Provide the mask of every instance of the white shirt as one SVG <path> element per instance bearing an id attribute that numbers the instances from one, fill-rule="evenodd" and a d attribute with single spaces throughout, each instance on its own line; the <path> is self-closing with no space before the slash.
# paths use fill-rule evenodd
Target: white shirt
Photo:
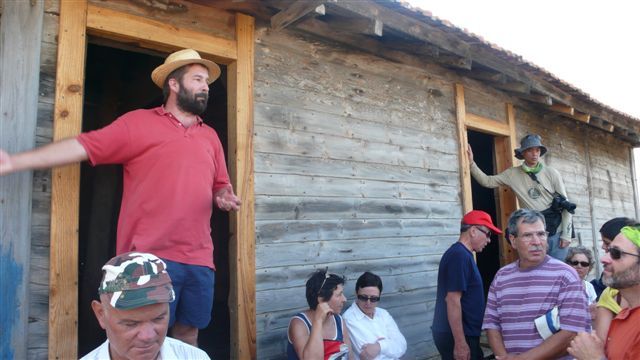
<path id="1" fill-rule="evenodd" d="M 406 352 L 407 344 L 405 339 L 391 315 L 385 310 L 379 307 L 376 308 L 373 319 L 362 312 L 355 302 L 347 310 L 343 315 L 354 351 L 358 360 L 363 345 L 379 342 L 381 351 L 375 360 L 393 360 L 398 359 Z"/>
<path id="2" fill-rule="evenodd" d="M 583 280 L 584 286 L 588 301 L 588 305 L 590 305 L 596 302 L 597 295 L 593 286 L 589 281 Z"/>
<path id="3" fill-rule="evenodd" d="M 188 359 L 191 360 L 210 360 L 210 357 L 202 350 L 178 340 L 168 337 L 166 337 L 160 350 L 158 360 Z M 81 360 L 111 360 L 109 352 L 109 342 L 107 338 L 105 342 L 88 354 L 81 358 Z"/>

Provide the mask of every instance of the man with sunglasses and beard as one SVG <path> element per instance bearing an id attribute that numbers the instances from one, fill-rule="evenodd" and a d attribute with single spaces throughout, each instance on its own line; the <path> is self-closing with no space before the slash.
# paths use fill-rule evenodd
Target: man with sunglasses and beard
<path id="1" fill-rule="evenodd" d="M 508 223 L 509 241 L 518 254 L 518 260 L 501 268 L 496 274 L 490 286 L 482 328 L 486 330 L 489 343 L 497 359 L 566 359 L 567 346 L 576 333 L 590 330 L 590 320 L 582 283 L 575 270 L 564 263 L 546 254 L 547 240 L 544 218 L 540 212 L 527 209 L 520 209 L 511 214 Z M 559 324 L 555 319 L 555 313 L 559 314 Z"/>
<path id="2" fill-rule="evenodd" d="M 436 300 L 432 330 L 433 339 L 442 359 L 469 360 L 483 359 L 483 354 L 479 341 L 484 310 L 484 293 L 483 282 L 473 255 L 473 251 L 480 252 L 491 240 L 491 233 L 502 234 L 500 230 L 495 227 L 489 214 L 478 210 L 472 210 L 462 218 L 459 240 L 450 247 L 443 255 L 440 261 L 439 267 Z"/>
<path id="3" fill-rule="evenodd" d="M 123 115 L 104 128 L 59 141 L 33 150 L 10 155 L 0 149 L 0 175 L 26 170 L 54 167 L 86 160 L 92 165 L 105 164 L 123 164 L 124 173 L 122 201 L 118 223 L 116 254 L 137 251 L 153 253 L 165 261 L 176 293 L 176 301 L 171 303 L 171 316 L 172 336 L 192 345 L 197 345 L 198 329 L 208 326 L 213 300 L 214 273 L 213 252 L 210 223 L 213 204 L 225 211 L 239 211 L 240 201 L 235 195 L 229 180 L 222 146 L 216 132 L 204 123 L 200 117 L 207 107 L 209 86 L 220 74 L 220 68 L 213 62 L 202 58 L 194 49 L 184 49 L 171 54 L 151 74 L 152 81 L 163 90 L 165 104 L 157 108 L 135 110 Z"/>
<path id="4" fill-rule="evenodd" d="M 594 333 L 581 333 L 572 340 L 568 352 L 578 360 L 625 359 L 640 359 L 640 304 L 640 225 L 624 227 L 611 243 L 608 250 L 601 260 L 604 266 L 603 282 L 608 286 L 619 290 L 623 298 L 628 301 L 629 307 L 621 310 L 611 323 L 606 340 L 601 339 Z"/>
<path id="5" fill-rule="evenodd" d="M 400 359 L 406 351 L 407 344 L 405 339 L 391 315 L 384 309 L 378 307 L 383 286 L 381 278 L 377 275 L 370 272 L 365 272 L 358 279 L 355 286 L 356 294 L 356 300 L 346 311 L 343 316 L 345 320 L 356 359 L 365 360 L 391 360 Z"/>

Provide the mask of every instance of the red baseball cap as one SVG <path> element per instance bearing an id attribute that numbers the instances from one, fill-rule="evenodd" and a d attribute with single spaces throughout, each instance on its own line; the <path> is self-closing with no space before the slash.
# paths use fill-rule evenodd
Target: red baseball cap
<path id="1" fill-rule="evenodd" d="M 468 213 L 462 218 L 462 224 L 469 225 L 476 225 L 485 226 L 490 229 L 493 233 L 502 234 L 502 231 L 496 227 L 493 223 L 491 218 L 489 214 L 483 211 L 477 210 L 473 210 Z"/>

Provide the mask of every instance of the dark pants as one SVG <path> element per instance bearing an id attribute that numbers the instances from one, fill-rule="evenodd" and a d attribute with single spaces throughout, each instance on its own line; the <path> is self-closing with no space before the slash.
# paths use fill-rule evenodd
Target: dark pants
<path id="1" fill-rule="evenodd" d="M 435 345 L 443 360 L 453 360 L 454 358 L 453 354 L 454 350 L 454 339 L 452 333 L 438 332 L 433 331 L 432 334 Z M 480 346 L 479 337 L 469 336 L 465 336 L 466 341 L 470 349 L 470 360 L 482 360 L 484 357 L 482 350 Z"/>

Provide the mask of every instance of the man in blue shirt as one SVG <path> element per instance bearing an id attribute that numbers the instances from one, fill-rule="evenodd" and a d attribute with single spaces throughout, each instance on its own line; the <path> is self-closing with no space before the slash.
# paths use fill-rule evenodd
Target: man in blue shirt
<path id="1" fill-rule="evenodd" d="M 472 251 L 481 252 L 489 242 L 492 233 L 500 234 L 502 233 L 493 223 L 490 215 L 483 211 L 473 210 L 464 216 L 461 223 L 461 232 L 459 241 L 453 244 L 442 256 L 439 267 L 437 293 L 432 330 L 434 342 L 443 360 L 452 359 L 460 360 L 477 359 L 483 359 L 483 354 L 479 342 L 485 305 L 483 282 L 474 258 Z"/>

